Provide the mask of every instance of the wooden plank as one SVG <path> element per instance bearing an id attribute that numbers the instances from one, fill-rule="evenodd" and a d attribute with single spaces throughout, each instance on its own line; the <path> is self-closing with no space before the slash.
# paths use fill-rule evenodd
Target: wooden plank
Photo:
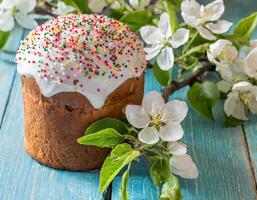
<path id="1" fill-rule="evenodd" d="M 30 158 L 25 152 L 23 145 L 23 116 L 22 105 L 21 84 L 18 76 L 16 76 L 10 99 L 3 122 L 3 125 L 0 134 L 1 139 L 0 144 L 0 199 L 7 200 L 27 199 L 36 200 L 76 200 L 80 199 L 89 200 L 101 199 L 98 193 L 98 187 L 99 173 L 95 171 L 84 173 L 80 173 L 57 170 L 52 169 L 39 164 Z"/>
<path id="2" fill-rule="evenodd" d="M 256 187 L 252 168 L 242 127 L 230 128 L 225 128 L 223 124 L 223 112 L 221 106 L 223 105 L 219 105 L 215 114 L 217 121 L 213 122 L 201 118 L 190 109 L 187 117 L 183 125 L 185 129 L 185 136 L 183 140 L 189 147 L 189 154 L 193 156 L 193 159 L 198 167 L 199 172 L 199 176 L 197 180 L 186 180 L 180 179 L 183 190 L 184 199 L 195 199 L 199 200 L 210 199 L 229 200 L 256 199 Z M 173 98 L 183 99 L 186 95 L 186 90 L 182 90 L 174 95 Z"/>
<path id="3" fill-rule="evenodd" d="M 244 135 L 241 127 L 233 128 L 224 128 L 222 121 L 211 122 L 201 118 L 194 112 L 190 109 L 188 115 L 183 124 L 185 135 L 183 140 L 188 146 L 189 152 L 199 169 L 199 176 L 197 180 L 184 180 L 180 178 L 181 185 L 184 199 L 187 200 L 204 200 L 209 199 L 230 200 L 256 199 L 255 185 L 252 171 L 248 156 Z M 132 170 L 132 177 L 129 183 L 129 188 L 130 199 L 135 200 L 154 200 L 158 199 L 158 191 L 153 185 L 147 174 L 148 169 L 146 165 L 140 165 Z M 157 83 L 149 76 L 149 72 L 147 72 L 146 85 L 146 91 L 151 90 L 156 90 L 160 89 Z M 118 200 L 119 195 L 120 177 L 113 182 L 112 195 L 112 200 Z M 185 99 L 186 95 L 186 88 L 172 95 L 172 99 Z M 222 116 L 222 110 L 220 106 L 216 114 L 220 119 Z"/>
<path id="4" fill-rule="evenodd" d="M 244 130 L 248 145 L 248 149 L 250 156 L 252 164 L 253 169 L 255 176 L 256 184 L 257 182 L 257 116 L 253 116 L 248 122 L 244 124 Z"/>
<path id="5" fill-rule="evenodd" d="M 5 62 L 0 59 L 0 130 L 1 128 L 2 120 L 5 112 L 7 103 L 9 98 L 10 93 L 13 82 L 14 77 L 16 69 L 16 66 L 12 65 L 11 63 Z"/>

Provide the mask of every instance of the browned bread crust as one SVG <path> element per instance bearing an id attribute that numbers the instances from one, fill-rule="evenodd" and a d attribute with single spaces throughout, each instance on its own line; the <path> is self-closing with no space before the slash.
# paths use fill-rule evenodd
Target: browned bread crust
<path id="1" fill-rule="evenodd" d="M 123 108 L 128 104 L 140 104 L 143 98 L 144 82 L 144 74 L 139 78 L 135 78 L 128 80 L 113 92 L 107 99 L 103 108 L 99 109 L 94 109 L 85 97 L 78 93 L 60 93 L 50 97 L 44 97 L 41 93 L 35 79 L 23 76 L 22 81 L 24 106 L 25 142 L 25 149 L 35 160 L 41 163 L 54 168 L 78 171 L 90 170 L 100 168 L 110 149 L 103 149 L 91 146 L 85 146 L 77 143 L 77 139 L 84 135 L 85 129 L 96 120 L 107 117 L 119 118 L 124 116 Z"/>

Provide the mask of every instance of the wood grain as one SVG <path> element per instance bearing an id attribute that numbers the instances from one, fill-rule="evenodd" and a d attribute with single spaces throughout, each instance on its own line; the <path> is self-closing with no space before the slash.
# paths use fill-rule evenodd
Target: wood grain
<path id="1" fill-rule="evenodd" d="M 248 149 L 250 156 L 254 173 L 255 175 L 255 179 L 257 183 L 257 116 L 252 116 L 248 122 L 244 124 L 244 130 L 247 141 L 248 147 L 247 151 Z"/>
<path id="2" fill-rule="evenodd" d="M 8 63 L 0 59 L 0 130 L 1 128 L 2 122 L 4 114 L 6 110 L 6 106 L 8 102 L 11 89 L 13 82 L 14 77 L 16 69 L 16 68 L 17 67 L 10 63 Z"/>

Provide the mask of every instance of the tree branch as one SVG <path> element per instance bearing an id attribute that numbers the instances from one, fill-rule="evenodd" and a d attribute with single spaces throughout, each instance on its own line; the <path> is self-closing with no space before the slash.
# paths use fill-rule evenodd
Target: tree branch
<path id="1" fill-rule="evenodd" d="M 47 9 L 42 8 L 38 7 L 37 6 L 34 10 L 34 13 L 38 14 L 47 15 L 54 17 L 58 16 L 54 14 Z"/>
<path id="2" fill-rule="evenodd" d="M 193 83 L 197 81 L 198 77 L 199 77 L 205 73 L 205 72 L 209 71 L 213 71 L 215 69 L 215 65 L 211 64 L 209 64 L 205 66 L 201 68 L 200 68 L 191 76 L 189 78 L 179 82 L 180 81 L 173 80 L 170 85 L 165 87 L 163 90 L 162 95 L 166 103 L 167 101 L 168 103 L 168 99 L 171 94 L 176 91 L 188 85 L 192 85 Z"/>

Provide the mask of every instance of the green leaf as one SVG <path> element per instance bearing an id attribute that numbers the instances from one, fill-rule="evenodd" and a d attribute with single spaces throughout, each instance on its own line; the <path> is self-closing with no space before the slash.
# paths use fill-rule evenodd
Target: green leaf
<path id="1" fill-rule="evenodd" d="M 132 31 L 136 31 L 140 29 L 141 27 L 146 25 L 148 24 L 152 24 L 152 15 L 151 11 L 143 10 L 138 10 L 136 11 L 130 12 L 124 15 L 120 20 L 120 21 L 125 23 L 129 26 Z"/>
<path id="2" fill-rule="evenodd" d="M 190 38 L 189 40 L 183 47 L 182 53 L 185 54 L 188 50 L 188 49 L 199 46 L 203 44 L 205 44 L 209 42 L 203 38 L 199 35 L 197 31 L 191 29 L 190 32 Z"/>
<path id="3" fill-rule="evenodd" d="M 240 20 L 236 26 L 234 30 L 234 32 L 235 34 L 243 37 L 247 39 L 250 39 L 256 28 L 257 24 L 257 11 L 249 16 Z"/>
<path id="4" fill-rule="evenodd" d="M 245 122 L 244 120 L 240 120 L 235 118 L 231 116 L 227 116 L 225 113 L 225 126 L 228 127 L 235 127 L 241 125 Z"/>
<path id="5" fill-rule="evenodd" d="M 116 9 L 111 9 L 110 12 L 109 17 L 113 18 L 117 20 L 121 20 L 119 19 L 124 15 L 124 11 Z"/>
<path id="6" fill-rule="evenodd" d="M 128 132 L 127 126 L 121 121 L 117 119 L 111 118 L 106 118 L 99 120 L 95 122 L 88 127 L 85 132 L 85 136 L 86 135 L 90 134 L 95 133 L 104 129 L 111 128 L 115 129 L 115 130 L 121 134 L 127 134 Z"/>
<path id="7" fill-rule="evenodd" d="M 205 83 L 196 83 L 189 89 L 188 94 L 188 99 L 191 105 L 196 112 L 201 115 L 209 119 L 214 119 L 213 115 L 213 111 L 212 111 L 216 104 L 219 98 L 219 91 L 215 83 L 208 81 L 203 82 Z"/>
<path id="8" fill-rule="evenodd" d="M 109 128 L 108 128 L 98 132 L 86 135 L 78 139 L 78 143 L 85 145 L 92 145 L 100 147 L 107 147 L 112 148 L 116 146 L 122 142 L 124 138 L 124 136 L 118 133 L 115 129 Z"/>
<path id="9" fill-rule="evenodd" d="M 156 62 L 153 66 L 153 71 L 154 75 L 157 80 L 161 85 L 166 86 L 170 84 L 172 79 L 172 69 L 171 69 L 167 71 L 161 70 L 157 63 Z"/>
<path id="10" fill-rule="evenodd" d="M 153 181 L 156 186 L 160 186 L 163 183 L 167 182 L 169 177 L 171 173 L 169 165 L 169 163 L 166 159 L 160 158 L 159 159 L 154 161 L 151 167 L 150 172 L 151 177 Z"/>
<path id="11" fill-rule="evenodd" d="M 170 23 L 172 31 L 172 33 L 175 33 L 179 26 L 179 22 L 177 18 L 176 12 L 176 8 L 173 2 L 172 2 L 168 0 L 163 0 L 163 2 L 165 9 L 169 15 L 170 17 Z"/>
<path id="12" fill-rule="evenodd" d="M 180 189 L 180 185 L 178 180 L 175 176 L 171 175 L 170 174 L 168 181 L 163 185 L 160 197 L 160 200 L 182 200 L 182 194 Z"/>
<path id="13" fill-rule="evenodd" d="M 226 39 L 231 41 L 232 42 L 236 45 L 238 46 L 241 45 L 249 45 L 249 40 L 241 36 L 240 36 L 233 34 L 231 35 L 225 35 L 221 36 L 222 39 Z"/>
<path id="14" fill-rule="evenodd" d="M 140 156 L 140 152 L 132 149 L 130 145 L 126 143 L 124 143 L 116 146 L 108 156 L 103 164 L 102 168 L 100 172 L 100 193 L 103 193 L 111 182 L 117 176 L 121 169 L 133 160 L 139 156 Z"/>
<path id="15" fill-rule="evenodd" d="M 6 32 L 0 31 L 0 49 L 3 48 L 6 43 L 9 37 L 10 33 L 11 32 Z"/>
<path id="16" fill-rule="evenodd" d="M 89 14 L 93 12 L 89 9 L 88 4 L 88 0 L 60 0 L 63 2 L 67 5 L 74 7 L 79 13 L 85 13 Z"/>
<path id="17" fill-rule="evenodd" d="M 131 164 L 130 162 L 126 171 L 125 171 L 122 177 L 120 189 L 120 199 L 123 200 L 129 200 L 128 195 L 127 187 L 129 179 L 129 173 L 131 165 Z"/>

